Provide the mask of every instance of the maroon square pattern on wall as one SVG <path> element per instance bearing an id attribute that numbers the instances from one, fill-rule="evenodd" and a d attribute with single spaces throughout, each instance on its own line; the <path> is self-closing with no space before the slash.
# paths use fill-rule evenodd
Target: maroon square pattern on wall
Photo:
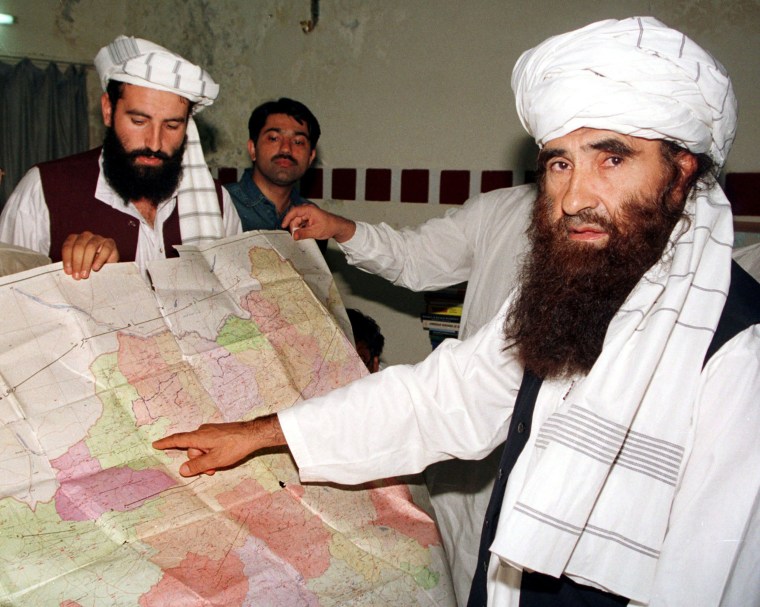
<path id="1" fill-rule="evenodd" d="M 455 204 L 460 205 L 466 201 L 469 196 L 470 180 L 470 171 L 466 170 L 442 170 L 440 178 L 440 204 Z"/>
<path id="2" fill-rule="evenodd" d="M 429 178 L 429 171 L 425 169 L 404 169 L 401 173 L 401 202 L 405 202 L 424 203 L 428 202 Z"/>
<path id="3" fill-rule="evenodd" d="M 357 173 L 356 169 L 346 168 L 340 168 L 332 170 L 332 198 L 339 200 L 356 200 L 356 189 Z"/>
<path id="4" fill-rule="evenodd" d="M 511 187 L 512 185 L 512 172 L 504 170 L 493 170 L 489 171 L 482 171 L 481 178 L 481 192 L 484 193 L 497 189 Z"/>
<path id="5" fill-rule="evenodd" d="M 370 201 L 390 201 L 391 193 L 391 181 L 392 173 L 391 169 L 382 169 L 370 168 L 366 170 L 365 183 L 365 200 Z"/>
<path id="6" fill-rule="evenodd" d="M 727 197 L 731 203 L 733 214 L 741 216 L 756 216 L 760 215 L 760 173 L 727 173 L 725 183 L 725 192 Z"/>
<path id="7" fill-rule="evenodd" d="M 217 173 L 218 176 L 217 179 L 220 185 L 223 185 L 231 183 L 237 182 L 238 179 L 237 174 L 237 169 L 233 167 L 219 167 Z"/>
<path id="8" fill-rule="evenodd" d="M 299 192 L 304 198 L 311 199 L 323 199 L 323 169 L 319 168 L 310 168 L 301 179 L 299 185 Z"/>

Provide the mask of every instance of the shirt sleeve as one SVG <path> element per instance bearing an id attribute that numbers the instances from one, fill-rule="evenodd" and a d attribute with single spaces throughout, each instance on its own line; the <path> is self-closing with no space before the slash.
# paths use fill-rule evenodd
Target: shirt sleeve
<path id="1" fill-rule="evenodd" d="M 397 365 L 367 376 L 327 395 L 302 402 L 278 414 L 288 444 L 299 466 L 301 478 L 305 481 L 326 481 L 354 484 L 376 479 L 419 472 L 432 462 L 453 458 L 478 459 L 486 456 L 506 438 L 509 420 L 523 371 L 511 355 L 503 350 L 502 325 L 504 315 L 500 314 L 489 324 L 467 341 L 447 340 L 422 362 L 416 365 Z"/>
<path id="2" fill-rule="evenodd" d="M 238 213 L 233 203 L 230 195 L 226 187 L 222 187 L 223 224 L 225 237 L 236 235 L 242 233 L 242 224 Z"/>
<path id="3" fill-rule="evenodd" d="M 25 174 L 12 193 L 6 203 L 0 218 L 0 241 L 24 247 L 46 255 L 50 255 L 50 222 L 49 213 L 44 196 L 40 174 L 38 167 L 34 167 Z"/>
<path id="4" fill-rule="evenodd" d="M 348 263 L 370 273 L 379 275 L 396 285 L 418 291 L 438 289 L 468 280 L 471 274 L 475 237 L 479 230 L 477 196 L 460 208 L 448 210 L 443 217 L 431 219 L 414 228 L 395 229 L 385 223 L 373 225 L 358 221 L 354 237 L 339 245 L 346 256 Z"/>
<path id="5" fill-rule="evenodd" d="M 736 336 L 714 355 L 704 369 L 697 398 L 694 440 L 674 502 L 667 533 L 658 564 L 651 605 L 729 605 L 744 604 L 747 597 L 760 597 L 760 544 L 757 540 L 760 529 L 760 442 L 756 439 L 760 422 L 760 325 L 756 325 Z"/>

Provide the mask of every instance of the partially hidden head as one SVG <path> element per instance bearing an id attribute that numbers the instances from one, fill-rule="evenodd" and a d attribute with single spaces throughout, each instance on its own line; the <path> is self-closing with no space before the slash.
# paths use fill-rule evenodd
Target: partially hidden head
<path id="1" fill-rule="evenodd" d="M 372 373 L 379 371 L 380 358 L 384 347 L 385 340 L 376 321 L 372 318 L 355 309 L 346 309 L 354 336 L 357 352 L 367 368 Z"/>
<path id="2" fill-rule="evenodd" d="M 706 51 L 683 35 L 648 16 L 620 20 L 607 20 L 549 39 L 521 56 L 513 72 L 512 85 L 521 122 L 539 144 L 539 193 L 529 234 L 533 246 L 520 275 L 520 291 L 511 308 L 505 327 L 506 338 L 517 346 L 522 363 L 544 377 L 565 376 L 588 372 L 599 354 L 609 321 L 647 269 L 664 256 L 670 238 L 683 215 L 686 200 L 701 179 L 708 183 L 724 163 L 736 133 L 736 101 L 727 71 Z"/>
<path id="3" fill-rule="evenodd" d="M 214 103 L 220 88 L 205 70 L 157 44 L 138 38 L 120 36 L 98 52 L 94 61 L 104 92 L 101 99 L 101 108 L 107 129 L 104 144 L 104 174 L 113 188 L 127 202 L 145 198 L 157 205 L 176 190 L 182 175 L 182 165 L 206 166 L 193 114 Z"/>

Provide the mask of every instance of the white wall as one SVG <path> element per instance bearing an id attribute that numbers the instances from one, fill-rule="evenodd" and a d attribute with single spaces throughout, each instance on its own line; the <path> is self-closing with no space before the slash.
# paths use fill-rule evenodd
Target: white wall
<path id="1" fill-rule="evenodd" d="M 689 35 L 722 61 L 732 75 L 740 105 L 739 133 L 727 166 L 729 171 L 760 171 L 760 158 L 753 145 L 760 137 L 760 97 L 754 89 L 760 80 L 760 5 L 756 0 L 620 1 L 576 0 L 564 3 L 548 0 L 322 0 L 320 22 L 311 34 L 303 34 L 299 22 L 309 18 L 309 0 L 0 0 L 0 11 L 16 14 L 18 25 L 0 28 L 0 55 L 27 55 L 89 62 L 100 47 L 121 33 L 146 37 L 204 65 L 222 86 L 220 100 L 202 116 L 217 133 L 217 150 L 207 155 L 212 166 L 245 166 L 246 123 L 251 109 L 264 100 L 285 95 L 304 101 L 318 115 L 324 134 L 319 146 L 320 162 L 326 167 L 392 167 L 444 169 L 513 169 L 519 184 L 524 169 L 532 166 L 534 149 L 518 124 L 509 83 L 512 66 L 522 51 L 548 37 L 602 18 L 652 14 Z M 388 341 L 386 360 L 393 362 L 416 362 L 427 350 L 427 335 L 419 328 L 420 297 L 395 288 L 384 292 L 378 282 L 343 269 L 338 277 L 349 303 L 376 317 Z M 383 219 L 399 225 L 418 223 L 445 210 L 434 204 L 326 203 L 351 217 L 373 221 Z"/>

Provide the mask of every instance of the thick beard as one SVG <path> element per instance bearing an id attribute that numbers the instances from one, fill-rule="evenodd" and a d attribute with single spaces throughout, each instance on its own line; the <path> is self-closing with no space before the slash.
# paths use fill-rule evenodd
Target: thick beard
<path id="1" fill-rule="evenodd" d="M 533 247 L 521 270 L 519 282 L 521 286 L 505 322 L 507 349 L 516 345 L 518 358 L 525 368 L 546 379 L 568 377 L 588 373 L 601 351 L 608 326 L 613 317 L 645 272 L 661 258 L 675 225 L 683 215 L 683 200 L 674 203 L 672 194 L 676 180 L 675 176 L 657 198 L 629 200 L 622 204 L 619 214 L 612 220 L 595 215 L 593 211 L 585 210 L 573 218 L 566 216 L 553 225 L 549 213 L 554 203 L 541 192 L 534 206 L 532 222 L 528 232 Z M 568 225 L 573 223 L 593 223 L 601 226 L 609 235 L 607 247 L 599 248 L 568 239 Z"/>
<path id="2" fill-rule="evenodd" d="M 127 204 L 131 201 L 146 199 L 156 206 L 172 196 L 178 185 L 182 175 L 182 164 L 186 143 L 186 138 L 180 147 L 171 155 L 161 152 L 153 152 L 147 149 L 127 151 L 113 129 L 107 128 L 103 146 L 103 169 L 105 177 L 112 188 Z M 135 159 L 139 156 L 150 156 L 160 158 L 165 162 L 159 166 L 143 166 L 135 164 Z"/>

